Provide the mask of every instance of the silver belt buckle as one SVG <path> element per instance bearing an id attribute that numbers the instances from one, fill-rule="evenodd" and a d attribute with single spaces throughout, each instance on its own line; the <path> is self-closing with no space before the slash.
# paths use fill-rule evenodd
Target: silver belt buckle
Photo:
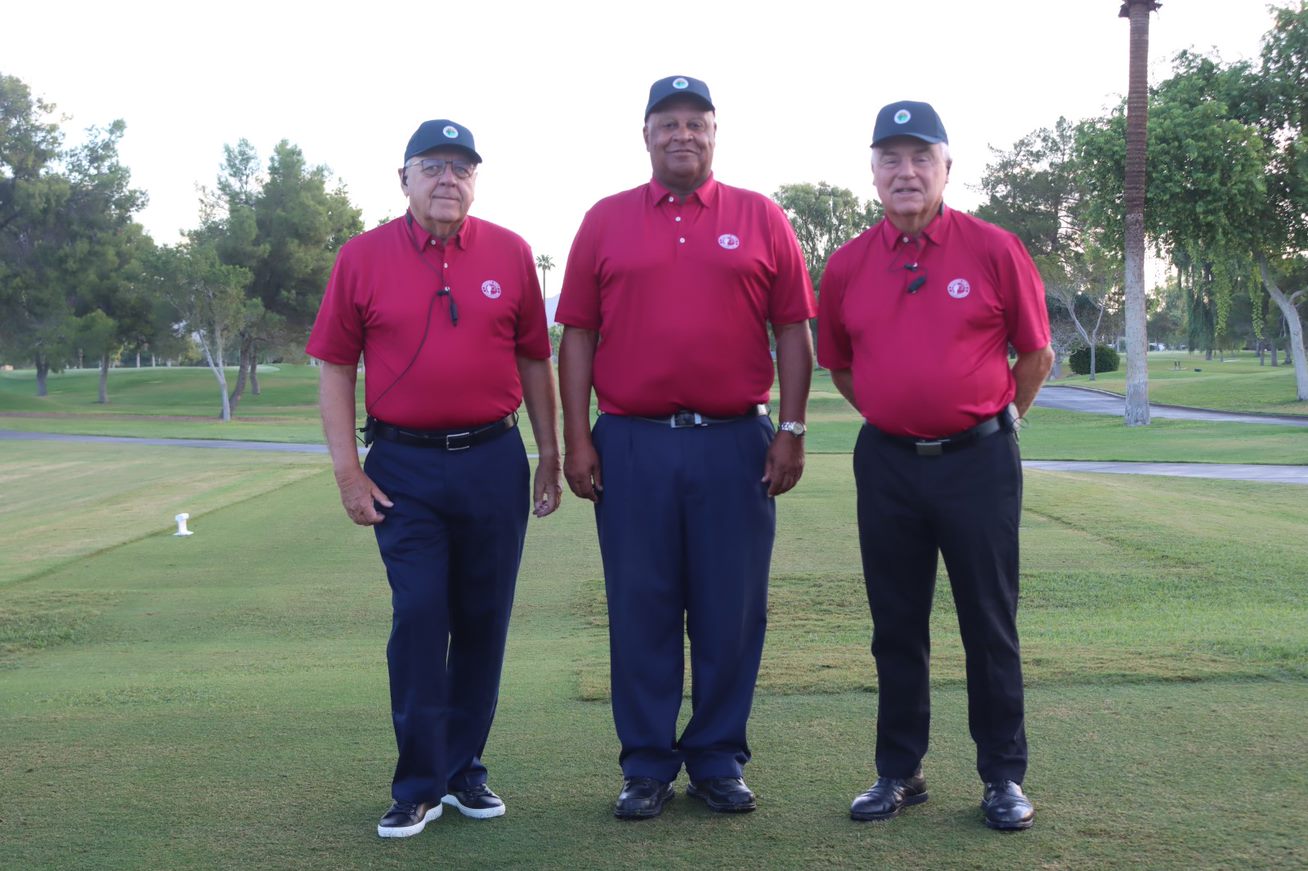
<path id="1" fill-rule="evenodd" d="M 457 446 L 451 444 L 451 439 L 468 439 L 471 435 L 471 431 L 467 432 L 448 434 L 445 437 L 445 449 L 450 452 L 465 450 L 471 447 L 470 443 Z"/>

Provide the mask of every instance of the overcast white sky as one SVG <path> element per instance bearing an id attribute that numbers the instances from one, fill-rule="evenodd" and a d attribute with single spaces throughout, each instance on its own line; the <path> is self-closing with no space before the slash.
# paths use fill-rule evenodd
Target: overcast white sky
<path id="1" fill-rule="evenodd" d="M 705 0 L 677 3 L 483 1 L 457 4 L 232 1 L 224 2 L 13 3 L 0 18 L 4 44 L 0 72 L 19 77 L 63 114 L 73 142 L 85 127 L 123 118 L 128 126 L 119 154 L 151 201 L 139 218 L 158 242 L 171 243 L 197 222 L 197 185 L 213 186 L 225 144 L 249 138 L 265 162 L 277 140 L 288 139 L 344 182 L 368 226 L 405 208 L 394 173 L 410 133 L 425 118 L 449 117 L 471 128 L 484 160 L 472 213 L 514 229 L 559 266 L 548 278 L 548 293 L 556 294 L 573 234 L 593 201 L 648 180 L 650 169 L 639 131 L 650 82 L 673 73 L 703 78 L 711 88 L 720 123 L 714 173 L 720 181 L 770 194 L 782 183 L 828 181 L 872 198 L 868 145 L 875 111 L 895 99 L 933 102 L 949 131 L 954 167 L 946 202 L 971 209 L 991 145 L 1005 148 L 1032 129 L 1100 113 L 1117 103 L 1126 88 L 1128 22 L 1116 16 L 1121 0 L 793 0 Z M 1218 51 L 1226 61 L 1255 58 L 1272 18 L 1263 0 L 1165 0 L 1150 22 L 1151 82 L 1166 76 L 1172 56 L 1183 47 Z"/>

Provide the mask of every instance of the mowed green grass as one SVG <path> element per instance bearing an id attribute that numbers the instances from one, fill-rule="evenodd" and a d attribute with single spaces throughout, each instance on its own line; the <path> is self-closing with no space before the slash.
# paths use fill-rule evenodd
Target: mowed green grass
<path id="1" fill-rule="evenodd" d="M 261 377 L 262 395 L 246 394 L 232 422 L 218 422 L 216 381 L 206 368 L 117 369 L 111 373 L 109 406 L 95 402 L 98 373 L 83 369 L 50 376 L 50 397 L 36 399 L 31 372 L 0 373 L 0 429 L 114 436 L 228 439 L 279 442 L 322 443 L 317 407 L 317 370 L 307 366 L 268 367 Z M 1023 433 L 1023 456 L 1032 459 L 1308 464 L 1308 429 L 1274 425 L 1221 423 L 1155 419 L 1149 427 L 1126 428 L 1120 418 L 1034 408 L 1028 415 L 1031 427 Z M 814 374 L 808 417 L 807 450 L 811 453 L 846 453 L 852 450 L 862 420 L 837 392 L 825 370 Z M 1234 410 L 1241 406 L 1246 381 L 1221 379 L 1222 392 L 1212 394 L 1209 407 Z M 522 427 L 530 446 L 530 429 Z"/>
<path id="2" fill-rule="evenodd" d="M 760 793 L 760 810 L 744 817 L 719 817 L 680 795 L 655 822 L 622 824 L 609 815 L 620 777 L 606 696 L 606 636 L 599 563 L 590 506 L 570 498 L 555 517 L 531 523 L 497 721 L 486 755 L 494 786 L 510 803 L 505 818 L 474 822 L 449 813 L 417 838 L 391 843 L 375 838 L 393 763 L 384 660 L 390 601 L 372 536 L 343 517 L 324 457 L 266 460 L 254 453 L 43 444 L 0 458 L 6 499 L 30 506 L 21 538 L 33 550 L 56 551 L 66 499 L 113 500 L 122 480 L 96 474 L 106 466 L 132 467 L 134 450 L 153 458 L 163 479 L 195 478 L 196 489 L 155 480 L 161 504 L 129 518 L 128 504 L 94 517 L 75 537 L 86 544 L 45 561 L 0 564 L 0 868 L 543 868 L 869 868 L 1290 868 L 1305 866 L 1308 781 L 1302 715 L 1308 704 L 1307 504 L 1301 487 L 1034 472 L 1027 476 L 1022 609 L 1032 763 L 1026 783 L 1040 810 L 1035 830 L 1002 836 L 981 826 L 961 677 L 961 652 L 944 579 L 936 597 L 931 801 L 886 825 L 848 821 L 848 800 L 871 781 L 875 678 L 867 648 L 870 630 L 859 576 L 849 456 L 813 455 L 801 487 L 780 500 L 768 641 L 751 728 L 750 784 Z M 172 537 L 171 514 L 194 495 L 209 500 L 191 512 L 194 537 Z M 208 483 L 216 477 L 234 481 L 226 494 Z"/>
<path id="3" fill-rule="evenodd" d="M 1279 358 L 1281 366 L 1270 366 L 1270 354 L 1265 355 L 1264 364 L 1260 366 L 1257 355 L 1250 351 L 1228 352 L 1205 361 L 1203 353 L 1192 354 L 1182 351 L 1149 352 L 1147 363 L 1150 400 L 1156 403 L 1278 415 L 1308 415 L 1308 401 L 1297 400 L 1293 364 L 1284 353 Z M 1058 383 L 1094 387 L 1121 394 L 1125 393 L 1125 356 L 1116 372 L 1098 373 L 1092 383 L 1087 375 L 1070 375 Z"/>
<path id="4" fill-rule="evenodd" d="M 98 370 L 69 370 L 47 376 L 48 397 L 35 397 L 35 381 L 32 371 L 0 372 L 0 428 L 109 436 L 230 439 L 283 442 L 319 443 L 323 440 L 317 411 L 318 369 L 306 365 L 260 366 L 260 394 L 254 395 L 248 386 L 231 421 L 220 421 L 221 397 L 215 375 L 206 367 L 152 367 L 111 369 L 108 381 L 109 404 L 98 403 Z M 229 392 L 235 385 L 236 369 L 226 369 Z M 361 411 L 363 378 L 359 378 L 358 400 Z"/>

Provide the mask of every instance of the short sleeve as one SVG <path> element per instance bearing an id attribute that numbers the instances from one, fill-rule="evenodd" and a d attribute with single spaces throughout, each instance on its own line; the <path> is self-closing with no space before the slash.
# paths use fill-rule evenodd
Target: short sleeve
<path id="1" fill-rule="evenodd" d="M 362 353 L 364 336 L 363 321 L 357 300 L 357 274 L 354 268 L 354 246 L 347 243 L 339 253 L 335 262 L 305 350 L 311 356 L 324 362 L 341 365 L 355 365 Z"/>
<path id="2" fill-rule="evenodd" d="M 813 289 L 804 258 L 793 228 L 777 204 L 767 200 L 768 222 L 771 232 L 776 271 L 769 301 L 769 321 L 776 326 L 805 321 L 815 316 L 817 312 Z"/>
<path id="3" fill-rule="evenodd" d="M 555 320 L 563 325 L 597 331 L 600 327 L 600 301 L 597 257 L 601 219 L 596 213 L 598 209 L 592 208 L 585 216 L 573 242 L 565 269 L 559 303 L 555 315 Z"/>
<path id="4" fill-rule="evenodd" d="M 997 256 L 998 285 L 1005 298 L 1005 324 L 1009 343 L 1021 354 L 1041 349 L 1050 343 L 1051 335 L 1044 286 L 1037 268 L 1020 239 L 1005 232 L 1005 243 Z"/>
<path id="5" fill-rule="evenodd" d="M 819 365 L 830 370 L 843 370 L 851 368 L 853 360 L 851 340 L 842 316 L 842 304 L 848 281 L 848 274 L 844 268 L 846 257 L 842 256 L 843 249 L 838 249 L 828 260 L 820 284 L 818 323 L 817 357 Z"/>
<path id="6" fill-rule="evenodd" d="M 521 301 L 516 338 L 516 352 L 520 355 L 535 359 L 545 359 L 551 356 L 552 350 L 549 338 L 545 307 L 530 247 L 523 241 L 522 246 L 522 259 L 524 296 Z"/>

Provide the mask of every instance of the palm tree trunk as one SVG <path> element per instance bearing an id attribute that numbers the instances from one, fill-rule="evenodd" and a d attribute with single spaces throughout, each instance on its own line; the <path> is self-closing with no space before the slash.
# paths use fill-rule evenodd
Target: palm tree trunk
<path id="1" fill-rule="evenodd" d="M 1126 385 L 1125 424 L 1129 426 L 1149 425 L 1150 416 L 1148 399 L 1146 309 L 1144 281 L 1145 240 L 1144 219 L 1147 142 L 1148 80 L 1147 75 L 1149 14 L 1158 7 L 1156 0 L 1125 0 L 1118 15 L 1130 20 L 1126 150 L 1124 185 L 1125 215 L 1125 281 Z"/>

